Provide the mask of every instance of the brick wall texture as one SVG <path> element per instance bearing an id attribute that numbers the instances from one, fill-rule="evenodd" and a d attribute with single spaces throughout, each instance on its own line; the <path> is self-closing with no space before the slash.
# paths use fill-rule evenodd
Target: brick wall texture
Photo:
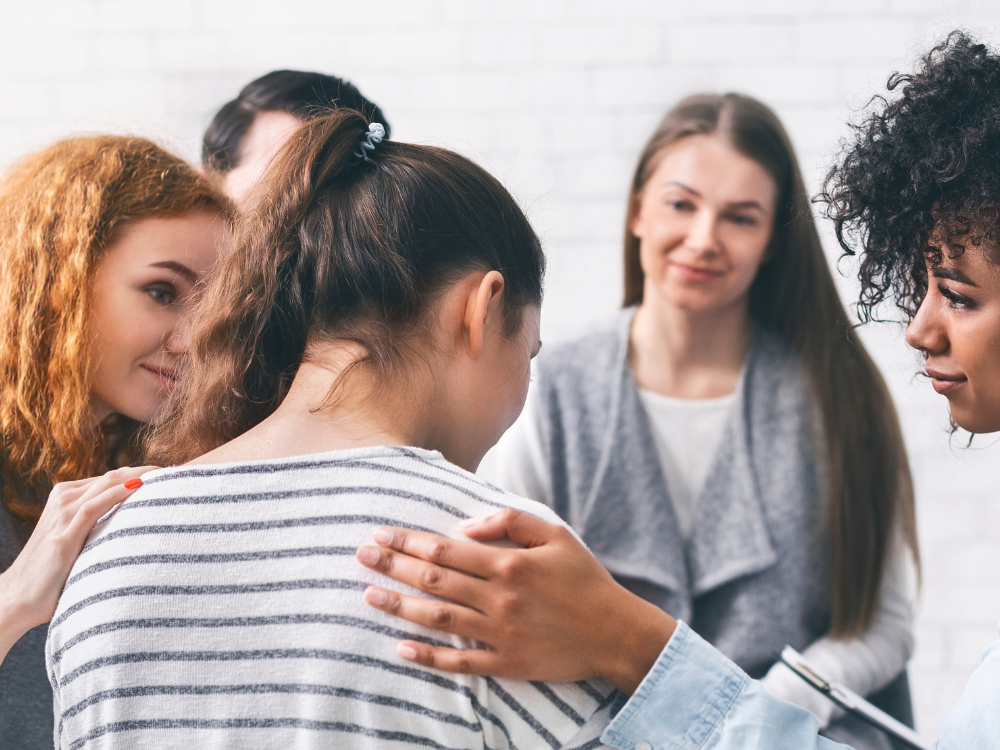
<path id="1" fill-rule="evenodd" d="M 739 91 L 758 96 L 777 109 L 790 132 L 812 189 L 817 187 L 849 122 L 894 69 L 907 66 L 936 39 L 959 25 L 997 42 L 1000 0 L 702 0 L 696 3 L 673 0 L 382 0 L 376 3 L 328 0 L 0 0 L 0 166 L 69 132 L 137 132 L 152 136 L 190 158 L 197 157 L 200 133 L 216 108 L 251 78 L 277 67 L 316 69 L 349 77 L 385 109 L 398 139 L 445 145 L 468 154 L 492 170 L 524 204 L 543 238 L 550 260 L 542 337 L 555 341 L 614 311 L 621 293 L 620 247 L 626 187 L 639 149 L 662 113 L 680 96 L 697 91 Z M 863 332 L 892 387 L 904 424 L 917 485 L 925 574 L 918 618 L 918 646 L 911 668 L 919 730 L 932 738 L 946 707 L 958 697 L 985 644 L 995 636 L 1000 604 L 1000 454 L 996 439 L 950 436 L 944 401 L 915 376 L 919 363 L 903 344 L 901 327 L 871 326 Z M 840 262 L 845 300 L 855 292 L 849 262 Z M 823 224 L 829 258 L 837 263 L 837 250 Z"/>

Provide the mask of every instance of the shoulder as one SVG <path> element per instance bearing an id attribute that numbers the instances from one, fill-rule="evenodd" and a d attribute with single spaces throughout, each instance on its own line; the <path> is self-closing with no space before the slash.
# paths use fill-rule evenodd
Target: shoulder
<path id="1" fill-rule="evenodd" d="M 526 498 L 503 489 L 486 480 L 481 476 L 467 471 L 449 462 L 440 455 L 408 448 L 397 449 L 410 453 L 414 458 L 423 462 L 437 480 L 449 484 L 461 495 L 479 500 L 482 512 L 487 515 L 509 508 L 527 513 L 550 523 L 566 526 L 565 522 L 547 506 L 542 503 Z"/>
<path id="2" fill-rule="evenodd" d="M 582 336 L 560 342 L 551 347 L 544 347 L 537 363 L 540 371 L 555 372 L 563 370 L 586 369 L 595 364 L 592 358 L 597 357 L 599 361 L 614 358 L 624 340 L 627 341 L 627 328 L 633 314 L 633 310 L 626 310 L 610 318 L 605 319 L 594 325 L 593 330 Z"/>
<path id="3" fill-rule="evenodd" d="M 634 310 L 628 309 L 595 325 L 593 330 L 583 336 L 557 344 L 549 350 L 544 349 L 538 360 L 536 373 L 539 384 L 539 394 L 542 404 L 551 403 L 552 399 L 563 400 L 577 408 L 586 408 L 587 404 L 604 403 L 610 391 L 608 384 L 615 376 L 623 361 L 623 348 L 628 346 L 628 334 Z"/>
<path id="4" fill-rule="evenodd" d="M 564 527 L 569 528 L 567 524 L 549 507 L 543 503 L 520 496 L 510 492 L 502 491 L 502 496 L 499 500 L 504 506 L 529 514 L 549 523 L 555 524 Z"/>
<path id="5" fill-rule="evenodd" d="M 776 368 L 801 368 L 801 359 L 790 344 L 778 332 L 758 325 L 754 332 L 752 343 L 752 349 L 754 356 L 763 362 L 769 363 Z"/>
<path id="6" fill-rule="evenodd" d="M 807 371 L 801 358 L 791 345 L 776 332 L 759 326 L 754 333 L 748 365 L 748 373 L 751 377 L 750 386 L 756 390 L 769 391 L 773 394 L 795 391 L 805 396 L 810 390 Z"/>

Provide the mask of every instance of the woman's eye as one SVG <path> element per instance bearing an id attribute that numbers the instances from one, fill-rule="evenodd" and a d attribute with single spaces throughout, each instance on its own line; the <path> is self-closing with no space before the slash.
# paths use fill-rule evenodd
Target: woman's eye
<path id="1" fill-rule="evenodd" d="M 680 211 L 687 211 L 693 209 L 693 206 L 689 201 L 679 200 L 672 200 L 668 201 L 668 205 L 675 210 Z"/>
<path id="2" fill-rule="evenodd" d="M 148 287 L 145 291 L 156 303 L 162 306 L 167 306 L 173 303 L 176 298 L 175 293 L 171 290 L 160 287 Z"/>
<path id="3" fill-rule="evenodd" d="M 950 289 L 942 285 L 938 285 L 938 289 L 942 296 L 948 301 L 950 306 L 955 309 L 963 309 L 967 310 L 976 307 L 973 300 Z"/>
<path id="4" fill-rule="evenodd" d="M 739 226 L 754 226 L 757 224 L 757 220 L 753 217 L 745 215 L 732 215 L 730 218 L 731 221 Z"/>

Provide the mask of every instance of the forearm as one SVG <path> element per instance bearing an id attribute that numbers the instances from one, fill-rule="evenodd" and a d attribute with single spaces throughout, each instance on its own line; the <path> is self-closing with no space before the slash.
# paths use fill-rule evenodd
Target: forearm
<path id="1" fill-rule="evenodd" d="M 602 639 L 605 655 L 603 661 L 606 665 L 600 674 L 626 695 L 632 695 L 657 661 L 677 627 L 677 621 L 655 606 L 635 597 L 631 597 L 623 603 L 623 610 L 607 628 L 606 637 Z"/>
<path id="2" fill-rule="evenodd" d="M 26 609 L 12 581 L 10 570 L 0 575 L 0 663 L 2 663 L 9 651 L 20 638 L 37 623 L 33 623 L 26 615 Z"/>

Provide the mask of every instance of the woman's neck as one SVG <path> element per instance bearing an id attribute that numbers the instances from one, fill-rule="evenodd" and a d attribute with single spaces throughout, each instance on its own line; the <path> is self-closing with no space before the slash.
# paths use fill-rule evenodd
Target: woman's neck
<path id="1" fill-rule="evenodd" d="M 287 395 L 275 412 L 247 432 L 224 445 L 196 459 L 191 463 L 209 463 L 260 460 L 383 445 L 423 445 L 428 442 L 424 412 L 420 407 L 419 384 L 407 383 L 405 405 L 400 398 L 402 389 L 388 387 L 376 388 L 372 375 L 365 366 L 352 368 L 338 385 L 338 379 L 355 355 L 346 356 L 343 350 L 321 358 L 315 357 L 300 366 Z"/>
<path id="2" fill-rule="evenodd" d="M 710 312 L 684 310 L 654 295 L 648 294 L 635 315 L 630 334 L 631 364 L 634 377 L 641 388 L 677 398 L 700 399 L 724 396 L 735 391 L 749 346 L 752 330 L 747 300 Z"/>

